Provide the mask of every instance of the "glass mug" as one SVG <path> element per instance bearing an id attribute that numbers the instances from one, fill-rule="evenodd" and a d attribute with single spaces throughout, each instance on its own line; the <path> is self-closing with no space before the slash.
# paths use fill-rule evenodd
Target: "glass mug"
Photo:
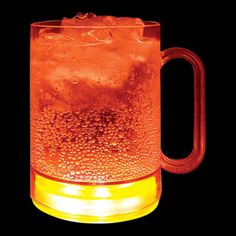
<path id="1" fill-rule="evenodd" d="M 204 67 L 200 59 L 191 51 L 181 48 L 170 48 L 160 52 L 160 24 L 156 22 L 145 22 L 145 26 L 113 26 L 109 27 L 95 26 L 60 26 L 61 21 L 34 22 L 31 26 L 31 80 L 30 84 L 31 140 L 31 197 L 35 206 L 47 214 L 70 221 L 92 223 L 102 223 L 119 222 L 141 217 L 151 212 L 157 207 L 161 194 L 161 168 L 173 173 L 180 174 L 190 172 L 200 164 L 204 156 L 205 150 L 205 112 Z M 186 158 L 175 160 L 164 155 L 161 150 L 160 109 L 160 68 L 169 61 L 177 58 L 184 59 L 192 65 L 194 76 L 194 132 L 193 149 L 190 155 Z M 76 40 L 69 34 L 84 31 L 90 33 L 93 40 L 87 39 L 88 34 L 84 34 L 85 40 Z M 107 34 L 108 29 L 114 36 Z M 70 32 L 64 35 L 60 32 Z"/>

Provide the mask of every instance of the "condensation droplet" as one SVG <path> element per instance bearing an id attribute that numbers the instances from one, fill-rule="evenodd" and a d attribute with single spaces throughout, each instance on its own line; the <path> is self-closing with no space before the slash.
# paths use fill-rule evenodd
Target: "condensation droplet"
<path id="1" fill-rule="evenodd" d="M 74 84 L 78 84 L 79 80 L 79 78 L 75 76 L 72 78 L 72 83 Z"/>

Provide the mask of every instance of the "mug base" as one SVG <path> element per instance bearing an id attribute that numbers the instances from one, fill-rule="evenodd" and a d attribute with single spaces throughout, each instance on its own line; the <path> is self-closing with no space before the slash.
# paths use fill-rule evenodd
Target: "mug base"
<path id="1" fill-rule="evenodd" d="M 31 172 L 31 197 L 34 204 L 38 209 L 52 216 L 69 221 L 85 223 L 112 223 L 125 221 L 139 218 L 148 214 L 154 210 L 158 205 L 161 193 L 161 187 L 160 170 L 156 171 L 153 175 L 147 177 L 140 180 L 116 184 L 94 185 L 75 184 L 56 181 L 40 175 L 33 170 Z"/>

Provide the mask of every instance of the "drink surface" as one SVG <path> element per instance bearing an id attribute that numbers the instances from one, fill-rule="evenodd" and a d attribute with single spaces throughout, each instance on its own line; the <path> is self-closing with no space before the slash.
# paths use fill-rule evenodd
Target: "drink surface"
<path id="1" fill-rule="evenodd" d="M 86 183 L 102 183 L 123 182 L 144 177 L 153 173 L 159 168 L 160 144 L 160 70 L 159 39 L 149 36 L 145 36 L 145 26 L 140 19 L 105 16 L 97 17 L 93 14 L 77 15 L 72 19 L 63 19 L 61 23 L 64 28 L 38 27 L 37 34 L 33 34 L 31 40 L 31 165 L 34 170 L 47 177 L 66 181 Z M 67 26 L 81 26 L 77 28 L 71 28 Z"/>

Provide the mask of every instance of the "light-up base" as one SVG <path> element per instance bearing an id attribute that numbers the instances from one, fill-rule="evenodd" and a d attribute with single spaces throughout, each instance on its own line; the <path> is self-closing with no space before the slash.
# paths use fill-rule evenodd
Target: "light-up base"
<path id="1" fill-rule="evenodd" d="M 42 211 L 48 214 L 62 219 L 76 222 L 91 223 L 108 223 L 125 221 L 141 217 L 153 211 L 157 207 L 161 193 L 160 169 L 153 176 L 137 181 L 120 184 L 102 185 L 79 185 L 55 181 L 44 177 L 32 171 L 31 176 L 31 197 L 35 206 Z"/>

